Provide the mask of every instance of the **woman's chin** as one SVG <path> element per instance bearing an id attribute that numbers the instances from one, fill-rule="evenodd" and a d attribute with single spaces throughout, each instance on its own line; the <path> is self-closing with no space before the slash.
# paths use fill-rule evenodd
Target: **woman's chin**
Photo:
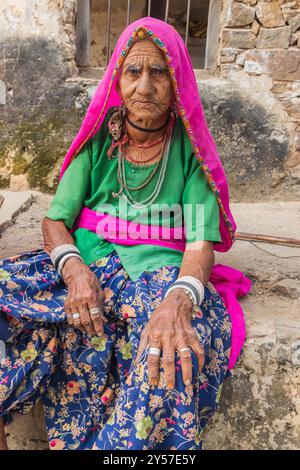
<path id="1" fill-rule="evenodd" d="M 147 120 L 151 120 L 153 122 L 155 122 L 155 120 L 159 120 L 162 116 L 162 114 L 156 114 L 154 108 L 151 107 L 147 109 L 146 108 L 138 110 L 140 111 L 138 112 L 133 113 L 130 115 L 131 121 L 132 119 L 135 123 L 136 122 Z"/>

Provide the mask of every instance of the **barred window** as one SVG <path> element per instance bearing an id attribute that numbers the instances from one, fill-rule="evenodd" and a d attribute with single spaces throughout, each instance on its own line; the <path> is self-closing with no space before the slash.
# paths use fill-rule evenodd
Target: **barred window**
<path id="1" fill-rule="evenodd" d="M 144 16 L 152 16 L 172 24 L 179 33 L 187 45 L 192 61 L 194 69 L 214 70 L 217 66 L 220 20 L 222 4 L 222 0 L 173 0 L 78 0 L 77 5 L 76 32 L 76 60 L 78 67 L 85 68 L 90 71 L 104 70 L 110 58 L 118 38 L 126 25 Z"/>

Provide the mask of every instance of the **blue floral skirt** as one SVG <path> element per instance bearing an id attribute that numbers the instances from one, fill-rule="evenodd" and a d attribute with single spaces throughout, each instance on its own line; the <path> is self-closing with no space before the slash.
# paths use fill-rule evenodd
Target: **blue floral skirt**
<path id="1" fill-rule="evenodd" d="M 0 260 L 0 338 L 5 341 L 6 355 L 0 362 L 0 414 L 8 424 L 14 412 L 26 413 L 39 398 L 43 403 L 50 448 L 70 450 L 91 449 L 198 450 L 202 448 L 202 434 L 208 420 L 214 413 L 218 404 L 229 361 L 231 338 L 231 322 L 225 306 L 219 294 L 209 282 L 205 288 L 205 298 L 193 323 L 205 352 L 205 365 L 201 372 L 197 374 L 197 361 L 193 351 L 193 380 L 190 386 L 183 385 L 179 355 L 176 356 L 176 388 L 167 390 L 162 371 L 158 387 L 148 385 L 147 350 L 142 356 L 136 368 L 133 363 L 140 340 L 141 333 L 152 313 L 162 300 L 166 291 L 178 276 L 179 267 L 166 266 L 154 271 L 144 271 L 134 283 L 129 277 L 122 265 L 116 251 L 90 265 L 90 269 L 95 273 L 106 296 L 104 307 L 107 320 L 104 337 L 90 336 L 68 325 L 63 306 L 66 295 L 66 286 L 55 270 L 48 255 L 42 249 L 25 253 L 15 257 Z M 108 389 L 114 398 L 107 405 L 101 398 Z"/>

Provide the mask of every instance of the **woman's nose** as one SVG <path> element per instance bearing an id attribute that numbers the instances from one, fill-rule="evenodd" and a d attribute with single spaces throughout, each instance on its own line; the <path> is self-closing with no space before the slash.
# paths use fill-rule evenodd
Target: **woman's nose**
<path id="1" fill-rule="evenodd" d="M 151 80 L 150 74 L 146 71 L 144 72 L 143 72 L 139 78 L 137 86 L 137 90 L 140 94 L 145 95 L 149 95 L 153 94 L 154 90 L 154 87 Z"/>

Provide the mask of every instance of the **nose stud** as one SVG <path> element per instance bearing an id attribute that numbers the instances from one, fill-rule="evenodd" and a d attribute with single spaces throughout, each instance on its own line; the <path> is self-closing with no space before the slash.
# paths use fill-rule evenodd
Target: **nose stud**
<path id="1" fill-rule="evenodd" d="M 137 34 L 138 38 L 142 40 L 146 38 L 146 33 L 144 29 L 139 29 L 137 32 Z"/>

